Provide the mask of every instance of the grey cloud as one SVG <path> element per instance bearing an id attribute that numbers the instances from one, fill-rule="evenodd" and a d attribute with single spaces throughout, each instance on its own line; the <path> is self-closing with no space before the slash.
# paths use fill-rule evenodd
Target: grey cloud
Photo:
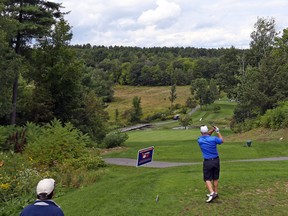
<path id="1" fill-rule="evenodd" d="M 257 21 L 257 17 L 263 17 L 272 16 L 276 19 L 276 23 L 280 30 L 288 26 L 288 15 L 286 11 L 288 6 L 288 2 L 285 0 L 265 1 L 259 0 L 252 1 L 248 0 L 220 0 L 216 1 L 206 0 L 147 0 L 143 1 L 127 0 L 81 0 L 81 3 L 75 0 L 56 0 L 63 3 L 63 7 L 67 5 L 66 9 L 72 11 L 66 18 L 73 28 L 74 37 L 71 43 L 88 43 L 108 46 L 113 45 L 154 46 L 177 46 L 214 47 L 229 47 L 233 45 L 237 47 L 245 47 L 249 46 L 250 34 L 253 30 L 253 25 Z"/>

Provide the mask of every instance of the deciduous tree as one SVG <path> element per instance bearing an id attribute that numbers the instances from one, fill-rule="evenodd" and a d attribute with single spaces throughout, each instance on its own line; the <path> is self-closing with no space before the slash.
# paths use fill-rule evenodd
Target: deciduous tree
<path id="1" fill-rule="evenodd" d="M 170 91 L 169 100 L 171 103 L 171 107 L 172 107 L 174 102 L 177 98 L 176 89 L 176 85 L 175 84 L 171 86 Z"/>
<path id="2" fill-rule="evenodd" d="M 132 104 L 133 106 L 131 112 L 132 110 L 130 117 L 130 122 L 132 123 L 136 123 L 140 121 L 141 119 L 142 113 L 143 115 L 141 104 L 141 97 L 135 96 L 133 99 Z"/>

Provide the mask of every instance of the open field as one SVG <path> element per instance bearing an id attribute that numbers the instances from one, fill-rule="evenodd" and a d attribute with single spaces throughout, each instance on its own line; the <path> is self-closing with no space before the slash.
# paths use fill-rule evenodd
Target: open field
<path id="1" fill-rule="evenodd" d="M 141 97 L 141 106 L 143 110 L 144 116 L 155 112 L 159 112 L 164 111 L 171 106 L 171 102 L 169 101 L 170 91 L 171 86 L 163 86 L 155 87 L 141 86 L 137 87 L 131 86 L 116 86 L 114 90 L 116 91 L 114 95 L 115 99 L 112 103 L 109 104 L 107 110 L 112 119 L 115 113 L 115 110 L 118 109 L 119 113 L 121 113 L 126 110 L 132 108 L 132 101 L 135 96 Z M 177 98 L 173 104 L 179 104 L 184 105 L 188 97 L 191 96 L 190 90 L 190 86 L 177 86 L 176 89 Z"/>

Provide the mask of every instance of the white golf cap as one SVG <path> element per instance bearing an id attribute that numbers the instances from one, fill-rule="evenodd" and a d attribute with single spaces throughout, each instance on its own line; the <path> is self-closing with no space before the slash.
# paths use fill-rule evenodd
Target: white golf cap
<path id="1" fill-rule="evenodd" d="M 205 125 L 200 127 L 200 132 L 203 133 L 207 133 L 208 131 L 208 127 Z"/>
<path id="2" fill-rule="evenodd" d="M 36 188 L 37 195 L 44 193 L 48 194 L 46 195 L 52 194 L 50 193 L 54 190 L 55 180 L 51 178 L 45 178 L 47 179 L 43 179 L 40 181 L 39 182 Z"/>

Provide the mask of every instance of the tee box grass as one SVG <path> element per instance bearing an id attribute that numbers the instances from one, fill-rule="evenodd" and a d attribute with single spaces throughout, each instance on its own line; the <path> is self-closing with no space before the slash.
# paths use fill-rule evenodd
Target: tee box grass
<path id="1" fill-rule="evenodd" d="M 287 169 L 288 161 L 272 161 L 236 162 L 236 160 L 258 158 L 288 156 L 288 144 L 286 139 L 280 141 L 278 137 L 288 133 L 285 132 L 276 136 L 260 131 L 237 135 L 233 134 L 229 128 L 229 119 L 233 112 L 233 103 L 222 100 L 215 102 L 221 106 L 221 110 L 217 114 L 210 110 L 199 110 L 192 115 L 194 127 L 187 130 L 174 130 L 168 125 L 146 130 L 128 132 L 129 138 L 122 148 L 104 155 L 102 157 L 113 157 L 132 158 L 136 159 L 138 150 L 151 146 L 155 147 L 153 159 L 157 161 L 182 162 L 202 162 L 202 156 L 196 139 L 200 135 L 198 125 L 203 124 L 215 124 L 220 127 L 221 134 L 223 134 L 225 142 L 218 147 L 221 160 L 221 168 L 219 184 L 219 198 L 209 204 L 205 203 L 207 190 L 203 180 L 202 163 L 185 166 L 164 168 L 133 167 L 109 165 L 101 172 L 105 173 L 99 176 L 95 184 L 77 190 L 56 198 L 56 202 L 60 204 L 65 214 L 71 216 L 104 216 L 108 215 L 117 216 L 131 216 L 135 215 L 144 216 L 170 216 L 213 215 L 218 216 L 267 215 L 287 215 L 288 205 L 286 195 L 288 190 Z M 252 147 L 246 147 L 246 139 L 252 139 Z M 171 126 L 176 126 L 174 121 Z M 264 134 L 268 135 L 263 139 Z M 199 121 L 201 117 L 203 121 Z"/>
<path id="2" fill-rule="evenodd" d="M 74 191 L 56 199 L 66 215 L 100 215 L 113 215 L 117 216 L 136 215 L 143 216 L 154 215 L 158 216 L 175 215 L 231 215 L 235 216 L 248 215 L 286 215 L 287 206 L 286 195 L 288 190 L 287 169 L 288 161 L 274 161 L 238 162 L 234 160 L 254 158 L 287 156 L 288 141 L 271 140 L 267 141 L 253 140 L 251 147 L 245 147 L 244 139 L 242 143 L 232 135 L 229 131 L 223 130 L 225 142 L 218 148 L 221 159 L 221 171 L 219 185 L 219 198 L 210 204 L 205 203 L 207 191 L 202 176 L 202 163 L 187 166 L 166 168 L 130 167 L 110 165 L 104 169 L 104 173 L 94 185 Z M 139 149 L 152 145 L 155 147 L 154 160 L 191 162 L 203 160 L 196 140 L 199 135 L 199 129 L 185 130 L 160 129 L 128 132 L 129 138 L 123 151 L 115 152 L 104 156 L 126 157 L 135 158 Z M 158 196 L 158 202 L 155 201 Z"/>
<path id="3" fill-rule="evenodd" d="M 139 167 L 124 167 L 110 166 L 106 168 L 106 173 L 96 184 L 78 190 L 56 199 L 61 206 L 65 214 L 71 216 L 87 215 L 88 216 L 96 216 L 113 215 L 118 216 L 135 215 L 144 216 L 153 215 L 158 216 L 177 215 L 240 215 L 286 215 L 288 205 L 286 197 L 287 191 L 287 161 L 278 162 L 225 163 L 222 163 L 219 190 L 219 198 L 210 204 L 205 203 L 206 188 L 202 179 L 202 165 L 195 165 L 162 169 Z M 155 201 L 158 195 L 158 202 Z"/>

